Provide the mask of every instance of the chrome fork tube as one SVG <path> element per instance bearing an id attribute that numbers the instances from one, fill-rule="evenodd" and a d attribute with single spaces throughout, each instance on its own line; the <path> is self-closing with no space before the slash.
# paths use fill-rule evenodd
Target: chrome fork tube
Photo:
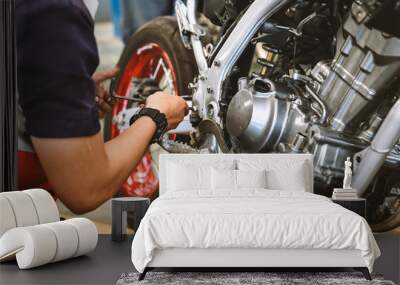
<path id="1" fill-rule="evenodd" d="M 208 67 L 206 59 L 204 53 L 202 44 L 198 35 L 192 34 L 190 37 L 193 51 L 194 53 L 195 59 L 199 69 L 200 74 L 202 74 Z M 190 24 L 193 27 L 198 27 L 196 15 L 197 7 L 197 1 L 195 0 L 187 0 L 187 14 L 188 20 Z"/>
<path id="2" fill-rule="evenodd" d="M 382 166 L 383 165 L 388 154 L 400 138 L 400 98 L 392 107 L 372 141 L 371 145 L 366 150 L 366 152 L 361 161 L 354 174 L 352 187 L 357 190 L 360 197 L 364 195 L 367 188 Z"/>
<path id="3" fill-rule="evenodd" d="M 199 70 L 199 78 L 196 90 L 193 96 L 193 106 L 196 107 L 201 118 L 207 118 L 216 122 L 217 124 L 222 125 L 222 120 L 219 116 L 219 107 L 222 90 L 222 83 L 254 35 L 265 21 L 281 8 L 293 0 L 255 0 L 244 13 L 220 49 L 211 65 L 209 67 L 206 61 L 200 39 L 195 35 L 191 34 L 191 42 L 195 57 Z M 196 16 L 197 0 L 187 0 L 187 18 L 189 23 L 192 27 L 197 25 Z M 213 140 L 212 145 L 209 149 L 211 151 L 216 151 L 215 140 Z"/>
<path id="4" fill-rule="evenodd" d="M 252 38 L 264 22 L 285 5 L 293 0 L 255 0 L 244 13 L 218 52 L 213 62 L 205 74 L 205 80 L 200 80 L 197 94 L 194 97 L 194 102 L 198 103 L 200 112 L 202 116 L 207 117 L 207 107 L 211 105 L 214 109 L 214 115 L 211 119 L 215 120 L 218 123 L 222 123 L 218 117 L 219 111 L 219 103 L 222 91 L 222 83 L 225 79 Z"/>

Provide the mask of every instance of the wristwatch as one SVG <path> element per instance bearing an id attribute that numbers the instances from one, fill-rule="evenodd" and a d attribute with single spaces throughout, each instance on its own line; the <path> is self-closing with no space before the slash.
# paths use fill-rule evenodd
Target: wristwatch
<path id="1" fill-rule="evenodd" d="M 168 123 L 165 114 L 161 113 L 159 110 L 151 108 L 145 107 L 140 109 L 136 112 L 136 114 L 131 118 L 130 122 L 130 126 L 131 125 L 138 119 L 143 116 L 147 116 L 151 118 L 155 123 L 157 127 L 157 128 L 150 143 L 151 144 L 159 142 L 166 131 L 168 126 Z"/>

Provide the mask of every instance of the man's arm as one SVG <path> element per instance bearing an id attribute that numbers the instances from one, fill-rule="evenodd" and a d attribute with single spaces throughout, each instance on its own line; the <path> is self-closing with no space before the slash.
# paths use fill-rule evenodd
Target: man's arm
<path id="1" fill-rule="evenodd" d="M 25 115 L 27 132 L 32 138 L 34 147 L 55 193 L 72 211 L 80 213 L 94 209 L 114 194 L 143 155 L 156 127 L 150 118 L 141 118 L 119 137 L 105 144 L 99 132 L 100 128 L 98 112 L 106 112 L 110 109 L 105 90 L 98 83 L 113 75 L 117 70 L 94 74 L 99 62 L 98 50 L 93 32 L 94 23 L 82 1 L 68 0 L 59 1 L 37 0 L 18 0 L 16 14 L 17 23 L 18 79 L 19 102 Z M 146 103 L 148 107 L 155 108 L 166 114 L 170 129 L 183 118 L 187 107 L 185 101 L 176 96 L 168 96 L 160 93 L 149 97 Z M 95 92 L 97 96 L 97 107 L 95 100 Z"/>
<path id="2" fill-rule="evenodd" d="M 148 117 L 141 117 L 127 130 L 111 141 L 104 143 L 100 133 L 88 137 L 68 138 L 42 138 L 32 137 L 33 145 L 56 195 L 69 209 L 76 213 L 83 213 L 94 209 L 113 196 L 127 178 L 142 157 L 156 129 L 155 123 Z M 160 92 L 149 97 L 145 106 L 157 109 L 166 114 L 170 129 L 175 128 L 182 119 L 187 111 L 187 106 L 184 100 L 176 96 L 168 96 Z"/>

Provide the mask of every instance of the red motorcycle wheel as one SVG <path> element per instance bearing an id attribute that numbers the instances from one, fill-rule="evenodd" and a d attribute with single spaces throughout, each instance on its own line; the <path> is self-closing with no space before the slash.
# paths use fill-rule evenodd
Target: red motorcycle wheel
<path id="1" fill-rule="evenodd" d="M 187 94 L 188 90 L 188 83 L 192 81 L 195 75 L 194 69 L 195 65 L 193 56 L 191 52 L 185 49 L 181 41 L 177 23 L 175 17 L 161 17 L 149 22 L 142 27 L 131 37 L 122 54 L 118 64 L 121 70 L 115 82 L 115 93 L 121 96 L 127 96 L 132 86 L 132 78 L 153 78 L 158 82 L 161 89 L 166 91 L 170 94 Z M 121 191 L 124 196 L 130 196 L 153 197 L 157 195 L 158 185 L 158 178 L 152 166 L 152 154 L 148 151 L 122 186 Z M 123 130 L 118 123 L 117 119 L 122 112 L 126 112 L 130 108 L 136 108 L 137 106 L 125 100 L 119 100 L 113 108 L 111 115 L 105 119 L 105 136 L 106 140 L 117 137 Z"/>

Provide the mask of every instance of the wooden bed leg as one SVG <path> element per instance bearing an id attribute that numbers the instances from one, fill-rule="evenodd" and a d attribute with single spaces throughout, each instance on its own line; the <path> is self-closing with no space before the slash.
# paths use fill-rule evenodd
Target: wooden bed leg
<path id="1" fill-rule="evenodd" d="M 371 276 L 367 267 L 358 267 L 353 269 L 356 269 L 354 270 L 360 271 L 362 272 L 366 280 L 372 280 Z"/>
<path id="2" fill-rule="evenodd" d="M 139 274 L 138 281 L 142 281 L 145 277 L 146 274 L 148 270 L 146 267 L 143 272 Z"/>

